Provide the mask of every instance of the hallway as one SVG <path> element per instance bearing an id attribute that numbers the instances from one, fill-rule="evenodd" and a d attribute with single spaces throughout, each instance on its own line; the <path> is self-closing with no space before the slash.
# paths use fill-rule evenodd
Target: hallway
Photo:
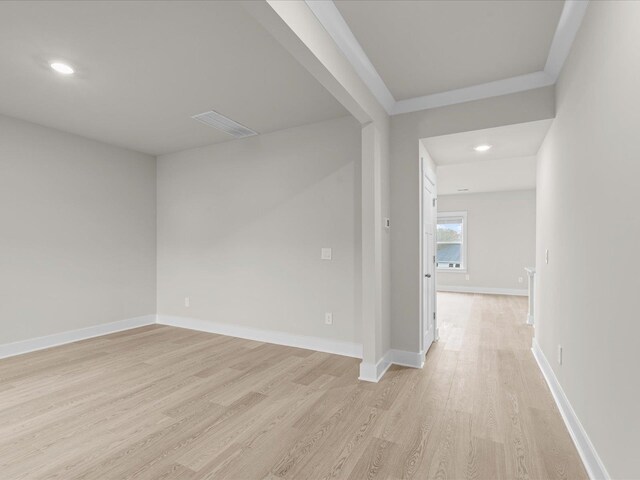
<path id="1" fill-rule="evenodd" d="M 434 421 L 426 419 L 438 405 L 446 405 L 438 417 L 433 428 L 436 433 L 432 446 L 433 458 L 426 457 L 424 471 L 429 473 L 429 478 L 526 478 L 535 479 L 558 478 L 577 479 L 588 478 L 551 395 L 530 351 L 533 329 L 525 324 L 527 301 L 524 297 L 451 293 L 438 293 L 440 340 L 428 355 L 423 380 L 428 399 L 436 395 L 437 401 L 426 401 L 422 415 L 423 426 Z"/>

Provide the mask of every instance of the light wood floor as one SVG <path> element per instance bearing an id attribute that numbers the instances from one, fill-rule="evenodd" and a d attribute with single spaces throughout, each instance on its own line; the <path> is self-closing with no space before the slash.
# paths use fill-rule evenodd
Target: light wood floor
<path id="1" fill-rule="evenodd" d="M 358 361 L 350 358 L 161 326 L 146 327 L 0 361 L 0 479 L 5 480 L 32 479 L 261 479 L 266 478 L 313 479 L 336 478 L 361 479 L 437 478 L 442 479 L 579 479 L 588 478 L 530 351 L 532 329 L 524 325 L 526 305 L 525 298 L 460 294 L 440 294 L 441 340 L 431 348 L 423 370 L 392 367 L 379 384 L 357 382 Z"/>

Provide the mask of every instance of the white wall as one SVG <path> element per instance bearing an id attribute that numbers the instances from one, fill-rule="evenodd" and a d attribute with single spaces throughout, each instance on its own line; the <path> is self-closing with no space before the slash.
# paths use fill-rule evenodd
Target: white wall
<path id="1" fill-rule="evenodd" d="M 0 115 L 0 344 L 22 340 L 155 313 L 155 161 L 152 157 Z"/>
<path id="2" fill-rule="evenodd" d="M 360 178 L 361 128 L 353 118 L 349 117 L 162 156 L 158 160 L 158 313 L 344 341 L 361 342 L 360 287 Z M 321 261 L 321 247 L 333 248 L 333 261 Z M 334 324 L 328 327 L 324 322 L 324 312 L 334 312 Z M 188 296 L 191 305 L 186 309 L 183 298 Z"/>
<path id="3" fill-rule="evenodd" d="M 497 289 L 527 294 L 527 277 L 524 267 L 535 267 L 535 213 L 536 197 L 535 190 L 510 191 L 472 194 L 438 195 L 438 213 L 467 211 L 467 254 L 466 273 L 437 271 L 437 287 L 444 290 L 448 287 L 459 287 L 489 291 Z M 521 277 L 523 282 L 519 283 Z"/>
<path id="4" fill-rule="evenodd" d="M 640 118 L 637 107 L 640 103 L 640 2 L 612 2 L 591 2 L 557 86 L 557 116 L 539 153 L 538 165 L 537 250 L 536 339 L 550 363 L 566 395 L 612 478 L 627 479 L 640 478 L 640 458 L 638 454 L 640 379 L 637 369 L 640 364 L 640 330 L 638 296 L 640 261 L 640 189 L 637 182 L 640 177 Z M 563 345 L 563 365 L 555 361 L 558 344 Z M 549 252 L 549 265 L 543 261 L 546 248 Z"/>

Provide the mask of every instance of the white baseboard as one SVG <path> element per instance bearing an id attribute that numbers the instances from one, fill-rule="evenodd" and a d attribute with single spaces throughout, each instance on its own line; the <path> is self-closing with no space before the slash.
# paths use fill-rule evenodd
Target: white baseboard
<path id="1" fill-rule="evenodd" d="M 419 369 L 423 368 L 426 354 L 392 349 L 390 349 L 376 364 L 365 362 L 360 363 L 360 373 L 359 380 L 378 383 L 391 365 L 396 365 Z"/>
<path id="2" fill-rule="evenodd" d="M 391 352 L 391 362 L 394 364 L 407 367 L 422 369 L 425 361 L 425 354 L 423 353 L 410 352 L 401 350 L 394 350 L 389 351 Z"/>
<path id="3" fill-rule="evenodd" d="M 93 326 L 75 330 L 58 333 L 11 343 L 0 345 L 0 358 L 5 358 L 48 348 L 95 337 L 152 324 L 156 324 L 156 315 L 146 315 Z"/>
<path id="4" fill-rule="evenodd" d="M 528 296 L 528 289 L 511 289 L 501 288 L 485 287 L 463 286 L 437 286 L 437 292 L 444 292 L 467 293 L 487 294 L 502 295 Z"/>
<path id="5" fill-rule="evenodd" d="M 362 358 L 362 345 L 357 343 L 289 333 L 243 326 L 225 323 L 190 318 L 165 315 L 157 315 L 157 323 L 159 324 L 218 334 L 270 343 L 295 347 L 357 358 Z"/>
<path id="6" fill-rule="evenodd" d="M 359 380 L 376 383 L 380 380 L 392 364 L 390 360 L 391 354 L 391 349 L 375 364 L 367 362 L 361 362 Z"/>
<path id="7" fill-rule="evenodd" d="M 532 352 L 545 379 L 549 387 L 571 437 L 584 464 L 590 479 L 595 480 L 608 480 L 611 478 L 571 405 L 555 375 L 546 357 L 537 342 L 535 337 L 532 343 Z"/>

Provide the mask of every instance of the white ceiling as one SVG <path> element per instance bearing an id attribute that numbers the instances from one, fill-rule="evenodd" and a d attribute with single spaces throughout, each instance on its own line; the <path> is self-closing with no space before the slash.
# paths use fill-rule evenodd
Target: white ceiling
<path id="1" fill-rule="evenodd" d="M 439 195 L 475 193 L 516 190 L 532 189 L 536 188 L 536 156 L 530 156 L 486 161 L 480 162 L 439 166 L 437 170 Z"/>
<path id="2" fill-rule="evenodd" d="M 424 145 L 437 165 L 447 165 L 536 155 L 553 120 L 551 119 L 504 126 L 486 129 L 432 137 L 423 140 Z M 482 144 L 493 145 L 489 151 L 481 153 L 475 151 L 474 147 Z"/>
<path id="3" fill-rule="evenodd" d="M 438 194 L 456 194 L 461 189 L 469 189 L 468 193 L 513 190 L 535 188 L 536 180 L 536 155 L 552 123 L 552 119 L 544 120 L 427 138 L 421 140 L 429 154 L 437 165 L 438 185 Z M 489 151 L 481 153 L 474 150 L 475 146 L 483 144 L 493 145 Z"/>
<path id="4" fill-rule="evenodd" d="M 428 95 L 541 71 L 545 66 L 564 2 L 531 0 L 508 1 L 498 0 L 429 1 L 383 0 L 336 0 L 335 5 L 396 100 Z"/>
<path id="5" fill-rule="evenodd" d="M 347 111 L 236 2 L 85 1 L 0 2 L 0 113 L 151 154 L 160 154 L 227 140 L 233 138 L 189 118 L 195 114 L 215 110 L 256 131 L 264 133 L 346 115 Z M 66 78 L 51 71 L 49 63 L 55 60 L 67 61 L 77 69 L 75 75 Z"/>

